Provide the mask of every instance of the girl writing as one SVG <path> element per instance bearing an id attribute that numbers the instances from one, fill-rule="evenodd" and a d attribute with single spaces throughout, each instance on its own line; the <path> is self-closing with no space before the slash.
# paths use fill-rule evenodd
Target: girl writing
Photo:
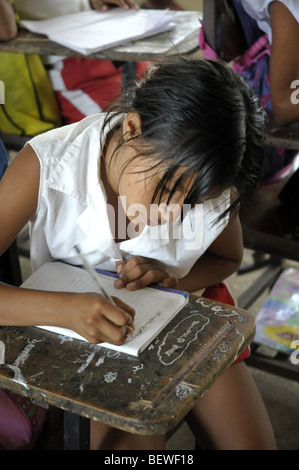
<path id="1" fill-rule="evenodd" d="M 47 261 L 59 259 L 72 264 L 81 264 L 74 246 L 79 244 L 88 259 L 95 267 L 120 272 L 117 288 L 140 289 L 153 282 L 190 291 L 205 289 L 203 295 L 228 300 L 230 296 L 222 281 L 239 268 L 242 257 L 242 240 L 238 209 L 243 199 L 256 185 L 263 155 L 264 115 L 253 93 L 234 72 L 221 63 L 181 58 L 176 63 L 157 67 L 147 78 L 125 93 L 120 104 L 109 113 L 93 115 L 79 122 L 33 138 L 15 158 L 3 177 L 0 187 L 0 249 L 2 253 L 29 220 L 31 237 L 31 260 L 33 270 Z M 198 400 L 187 419 L 202 448 L 235 449 L 263 449 L 276 447 L 266 410 L 241 358 L 216 381 L 202 399 Z M 95 293 L 76 294 L 25 290 L 1 284 L 0 325 L 54 325 L 73 329 L 92 343 L 104 341 L 121 345 L 132 330 L 134 313 L 130 307 L 116 300 L 116 307 Z M 165 442 L 164 436 L 141 436 L 114 429 L 101 423 L 91 422 L 91 449 L 163 449 Z M 180 227 L 179 236 L 175 236 L 175 227 Z M 130 258 L 124 262 L 124 254 Z"/>

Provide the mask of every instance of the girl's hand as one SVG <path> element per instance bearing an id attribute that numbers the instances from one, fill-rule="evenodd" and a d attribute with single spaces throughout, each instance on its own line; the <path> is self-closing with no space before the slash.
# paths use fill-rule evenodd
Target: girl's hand
<path id="1" fill-rule="evenodd" d="M 110 302 L 98 294 L 92 293 L 80 294 L 72 295 L 70 308 L 69 323 L 67 327 L 72 329 L 85 338 L 91 343 L 94 344 L 101 342 L 106 342 L 118 345 L 122 345 L 128 336 L 132 335 L 134 330 L 134 319 L 135 311 L 119 299 L 113 298 L 117 306 L 113 306 Z"/>
<path id="2" fill-rule="evenodd" d="M 112 5 L 120 7 L 126 10 L 131 9 L 139 10 L 139 7 L 131 0 L 90 0 L 90 5 L 92 9 L 98 10 L 107 11 Z"/>
<path id="3" fill-rule="evenodd" d="M 120 278 L 114 282 L 115 288 L 121 288 L 126 287 L 130 290 L 136 290 L 153 283 L 161 283 L 162 287 L 176 288 L 178 281 L 175 277 L 171 277 L 165 270 L 165 269 L 159 261 L 152 259 L 139 256 L 134 256 L 126 262 L 122 260 L 116 263 L 116 268 Z"/>

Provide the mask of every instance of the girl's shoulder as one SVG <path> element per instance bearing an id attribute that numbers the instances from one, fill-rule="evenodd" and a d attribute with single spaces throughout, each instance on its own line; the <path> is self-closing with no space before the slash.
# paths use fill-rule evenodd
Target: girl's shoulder
<path id="1" fill-rule="evenodd" d="M 63 142 L 66 141 L 72 141 L 80 135 L 88 134 L 94 130 L 101 129 L 106 114 L 104 113 L 92 115 L 72 124 L 64 125 L 33 137 L 29 142 L 32 146 L 36 144 L 42 143 L 46 146 L 47 143 L 53 141 Z"/>
<path id="2" fill-rule="evenodd" d="M 90 116 L 76 123 L 59 127 L 34 137 L 28 142 L 34 150 L 40 161 L 41 165 L 45 164 L 55 164 L 64 157 L 65 154 L 70 152 L 70 149 L 77 153 L 86 146 L 90 145 L 90 148 L 97 145 L 100 146 L 100 136 L 105 114 L 104 113 Z"/>
<path id="3" fill-rule="evenodd" d="M 241 0 L 242 6 L 246 10 L 248 14 L 258 21 L 270 22 L 270 16 L 269 7 L 273 0 Z M 299 4 L 298 0 L 278 0 L 286 6 L 290 11 L 296 19 L 299 22 Z"/>

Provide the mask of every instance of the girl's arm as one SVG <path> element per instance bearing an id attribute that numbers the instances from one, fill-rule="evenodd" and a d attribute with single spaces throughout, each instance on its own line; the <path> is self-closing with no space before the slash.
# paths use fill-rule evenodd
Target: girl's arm
<path id="1" fill-rule="evenodd" d="M 235 272 L 239 267 L 241 263 L 243 255 L 243 245 L 241 224 L 237 215 L 230 220 L 227 226 L 214 242 L 210 246 L 201 258 L 200 257 L 188 274 L 178 282 L 178 288 L 189 292 L 193 292 L 200 289 L 208 287 L 222 281 Z"/>
<path id="2" fill-rule="evenodd" d="M 0 41 L 7 41 L 14 38 L 17 34 L 17 27 L 16 20 L 13 8 L 10 0 L 0 0 Z"/>
<path id="3" fill-rule="evenodd" d="M 109 302 L 98 294 L 90 293 L 80 294 L 38 291 L 19 288 L 0 283 L 0 325 L 9 325 L 28 326 L 41 325 L 58 326 L 73 329 L 92 343 L 107 341 L 118 345 L 123 343 L 127 335 L 132 332 L 131 325 L 135 314 L 132 309 L 116 299 L 118 307 L 115 307 Z M 7 249 L 23 227 L 34 215 L 37 207 L 39 186 L 40 168 L 39 162 L 33 149 L 28 144 L 15 158 L 4 174 L 0 184 L 0 256 Z"/>
<path id="4" fill-rule="evenodd" d="M 299 36 L 299 24 L 286 6 L 282 2 L 275 1 L 270 4 L 269 10 L 271 19 L 272 37 L 272 47 L 270 61 L 270 71 L 271 93 L 274 116 L 278 124 L 284 125 L 299 120 L 299 93 L 291 87 L 292 82 L 299 80 L 299 56 L 298 52 Z M 295 88 L 299 88 L 299 81 Z"/>

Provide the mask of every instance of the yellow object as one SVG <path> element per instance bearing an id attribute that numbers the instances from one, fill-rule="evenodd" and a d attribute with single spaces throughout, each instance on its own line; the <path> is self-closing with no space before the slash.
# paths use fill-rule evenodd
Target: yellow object
<path id="1" fill-rule="evenodd" d="M 39 56 L 9 53 L 0 53 L 0 79 L 4 85 L 4 103 L 0 107 L 0 129 L 2 132 L 22 135 L 33 136 L 54 128 L 60 125 L 60 113 L 54 92 L 47 72 Z"/>
<path id="2" fill-rule="evenodd" d="M 269 326 L 264 328 L 264 333 L 265 331 L 266 336 L 272 339 L 277 342 L 282 344 L 288 348 L 292 349 L 291 347 L 291 343 L 296 340 L 299 340 L 299 333 L 298 329 L 293 327 L 287 326 L 283 326 L 277 327 L 273 326 Z"/>

